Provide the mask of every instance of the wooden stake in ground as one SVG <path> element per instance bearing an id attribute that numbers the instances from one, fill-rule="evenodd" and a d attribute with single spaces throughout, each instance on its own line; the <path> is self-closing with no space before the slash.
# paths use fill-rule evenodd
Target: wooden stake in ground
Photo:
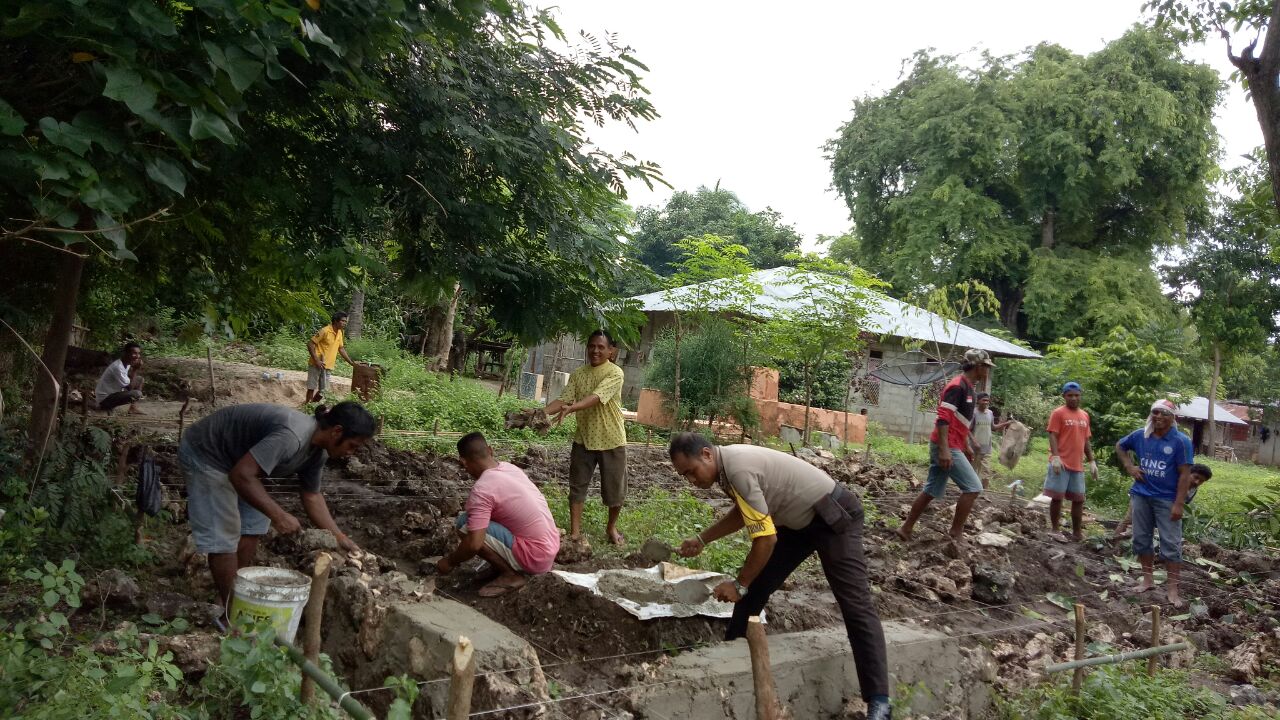
<path id="1" fill-rule="evenodd" d="M 777 696 L 776 688 L 772 674 L 767 641 L 764 629 L 759 616 L 751 616 L 748 621 L 746 636 L 749 647 L 755 694 L 757 720 L 789 720 L 791 716 L 782 706 Z"/>
<path id="2" fill-rule="evenodd" d="M 1086 626 L 1085 621 L 1085 606 L 1077 602 L 1074 606 L 1075 626 L 1075 654 L 1074 659 L 1078 661 L 1083 660 L 1085 655 Z M 1083 667 L 1074 669 L 1072 684 L 1072 692 L 1078 695 L 1082 685 L 1085 671 Z"/>
<path id="3" fill-rule="evenodd" d="M 331 556 L 327 553 L 321 552 L 316 558 L 308 600 L 304 611 L 305 629 L 304 649 L 305 657 L 313 663 L 317 662 L 321 645 L 321 629 L 323 618 L 323 611 L 331 562 Z M 301 698 L 304 703 L 312 703 L 314 696 L 314 681 L 308 676 L 303 676 L 301 688 Z"/>
<path id="4" fill-rule="evenodd" d="M 1151 647 L 1156 647 L 1160 645 L 1161 637 L 1161 609 L 1159 605 L 1151 605 L 1152 618 L 1151 641 Z M 1154 676 L 1157 666 L 1158 657 L 1154 655 L 1148 659 L 1147 673 L 1149 677 Z"/>
<path id="5" fill-rule="evenodd" d="M 466 720 L 470 713 L 475 675 L 474 647 L 467 636 L 460 636 L 453 657 L 446 715 L 447 720 Z"/>
<path id="6" fill-rule="evenodd" d="M 212 359 L 211 347 L 207 347 L 207 361 L 210 386 L 210 400 L 213 407 L 217 407 L 216 393 L 216 389 Z"/>
<path id="7" fill-rule="evenodd" d="M 179 421 L 178 426 L 178 441 L 181 442 L 183 432 L 185 423 L 185 414 L 188 408 L 190 401 L 190 396 L 184 398 L 183 404 L 178 413 L 178 417 Z"/>

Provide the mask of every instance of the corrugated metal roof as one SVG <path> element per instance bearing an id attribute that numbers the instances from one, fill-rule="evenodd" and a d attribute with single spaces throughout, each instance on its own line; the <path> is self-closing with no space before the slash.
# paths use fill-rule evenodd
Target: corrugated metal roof
<path id="1" fill-rule="evenodd" d="M 1196 396 L 1189 403 L 1177 406 L 1176 416 L 1198 420 L 1208 420 L 1208 399 L 1201 396 Z M 1214 421 L 1230 425 L 1248 425 L 1249 423 L 1236 417 L 1232 412 L 1219 403 L 1215 403 Z"/>
<path id="2" fill-rule="evenodd" d="M 959 347 L 983 349 L 996 356 L 1019 358 L 1040 358 L 1039 354 L 994 336 L 944 318 L 921 308 L 907 304 L 879 293 L 871 293 L 872 299 L 865 330 L 874 334 L 947 344 Z M 792 269 L 783 267 L 753 272 L 750 277 L 763 288 L 752 309 L 753 314 L 767 318 L 778 312 L 795 308 L 800 290 L 791 280 Z M 665 290 L 634 297 L 646 312 L 672 311 L 674 307 Z M 677 300 L 689 291 L 687 287 L 671 291 Z M 704 284 L 715 284 L 723 281 L 712 281 Z"/>

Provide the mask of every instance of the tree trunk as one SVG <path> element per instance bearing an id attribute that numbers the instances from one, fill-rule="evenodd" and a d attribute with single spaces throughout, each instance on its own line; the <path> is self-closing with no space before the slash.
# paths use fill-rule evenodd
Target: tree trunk
<path id="1" fill-rule="evenodd" d="M 1207 426 L 1209 433 L 1207 456 L 1212 459 L 1216 457 L 1216 437 L 1215 416 L 1216 398 L 1220 375 L 1221 363 L 1221 355 L 1219 343 L 1215 341 L 1213 345 L 1213 368 L 1209 392 L 1207 414 Z"/>
<path id="2" fill-rule="evenodd" d="M 29 434 L 28 458 L 33 459 L 42 455 L 51 436 L 55 419 L 66 357 L 78 303 L 78 295 L 85 262 L 85 258 L 77 254 L 62 253 L 57 284 L 53 300 L 53 310 L 41 358 L 42 363 L 55 377 L 50 376 L 43 368 L 38 369 L 33 395 Z"/>
<path id="3" fill-rule="evenodd" d="M 364 311 L 365 295 L 363 287 L 354 290 L 348 312 L 349 316 L 347 325 L 345 329 L 345 337 L 349 339 L 359 339 L 362 333 L 364 318 Z"/>
<path id="4" fill-rule="evenodd" d="M 428 313 L 426 333 L 427 338 L 424 344 L 425 363 L 428 370 L 437 371 L 445 369 L 448 365 L 450 352 L 453 342 L 454 320 L 461 291 L 460 285 L 456 284 L 450 296 L 434 307 Z"/>
<path id="5" fill-rule="evenodd" d="M 1023 289 L 1015 289 L 1003 300 L 1000 312 L 1001 318 L 1001 322 L 1007 330 L 1016 335 L 1018 334 L 1018 318 L 1023 300 L 1024 294 Z"/>
<path id="6" fill-rule="evenodd" d="M 1046 209 L 1042 217 L 1041 230 L 1041 248 L 1048 250 L 1052 250 L 1055 243 L 1055 211 L 1051 209 Z"/>
<path id="7" fill-rule="evenodd" d="M 1273 3 L 1261 55 L 1255 59 L 1253 52 L 1254 45 L 1249 45 L 1239 57 L 1232 54 L 1228 45 L 1228 58 L 1246 79 L 1250 96 L 1253 102 L 1262 133 L 1268 161 L 1269 176 L 1273 189 L 1273 201 L 1280 210 L 1280 86 L 1277 81 L 1280 74 L 1280 3 Z"/>
<path id="8" fill-rule="evenodd" d="M 812 375 L 810 367 L 806 364 L 804 372 L 805 398 L 805 410 L 802 434 L 802 446 L 808 447 L 810 433 L 810 414 L 812 391 Z"/>
<path id="9" fill-rule="evenodd" d="M 674 340 L 674 377 L 673 400 L 673 429 L 678 427 L 680 415 L 680 410 L 681 350 L 680 346 L 682 335 L 682 328 L 679 313 L 674 314 L 676 328 Z"/>

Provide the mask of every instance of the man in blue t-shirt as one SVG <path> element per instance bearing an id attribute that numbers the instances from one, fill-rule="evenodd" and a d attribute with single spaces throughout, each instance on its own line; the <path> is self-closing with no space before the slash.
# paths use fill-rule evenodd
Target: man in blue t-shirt
<path id="1" fill-rule="evenodd" d="M 1143 580 L 1137 589 L 1140 594 L 1153 589 L 1153 531 L 1158 528 L 1160 536 L 1160 550 L 1168 575 L 1167 593 L 1170 603 L 1177 607 L 1182 605 L 1178 588 L 1180 574 L 1183 510 L 1190 482 L 1190 467 L 1194 456 L 1190 439 L 1175 427 L 1174 404 L 1165 398 L 1153 403 L 1146 426 L 1124 437 L 1116 445 L 1117 455 L 1126 472 L 1135 480 L 1130 491 L 1133 534 L 1133 549 L 1142 564 Z"/>

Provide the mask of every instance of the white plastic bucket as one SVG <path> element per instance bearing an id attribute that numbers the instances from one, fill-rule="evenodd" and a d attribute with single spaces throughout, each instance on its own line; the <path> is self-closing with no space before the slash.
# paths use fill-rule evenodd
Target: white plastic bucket
<path id="1" fill-rule="evenodd" d="M 288 643 L 293 641 L 309 596 L 311 580 L 306 575 L 289 569 L 256 566 L 238 569 L 229 617 L 234 625 L 242 617 L 269 621 L 279 636 Z"/>

